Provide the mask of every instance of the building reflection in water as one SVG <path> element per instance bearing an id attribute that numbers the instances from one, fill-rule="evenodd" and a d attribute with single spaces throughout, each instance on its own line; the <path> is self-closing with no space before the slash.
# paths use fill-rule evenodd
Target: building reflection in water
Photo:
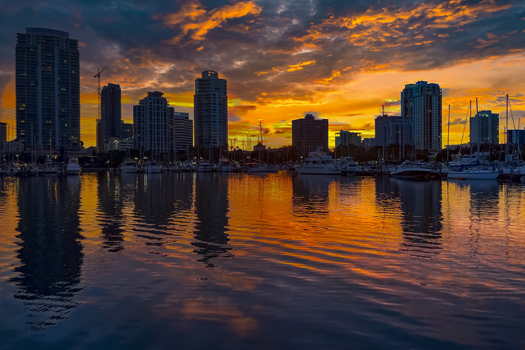
<path id="1" fill-rule="evenodd" d="M 17 286 L 14 297 L 23 301 L 28 310 L 28 323 L 32 329 L 37 330 L 53 325 L 66 318 L 71 310 L 78 305 L 73 298 L 81 290 L 83 254 L 82 249 L 79 211 L 80 207 L 80 181 L 79 177 L 57 178 L 40 177 L 20 180 L 18 195 L 18 204 L 20 216 L 17 231 L 19 231 L 17 257 L 21 263 L 13 270 L 18 274 L 9 281 Z"/>
<path id="2" fill-rule="evenodd" d="M 304 215 L 319 214 L 327 215 L 329 211 L 329 192 L 331 183 L 335 181 L 339 177 L 327 175 L 309 175 L 301 174 L 292 178 L 293 184 L 293 196 L 292 200 L 293 208 L 293 213 L 300 216 Z"/>
<path id="3" fill-rule="evenodd" d="M 98 196 L 98 210 L 102 215 L 100 224 L 102 228 L 103 247 L 111 252 L 117 252 L 123 249 L 124 236 L 123 221 L 123 196 L 120 176 L 111 176 L 104 173 L 98 175 L 98 184 L 97 188 Z M 123 174 L 124 177 L 133 174 Z"/>
<path id="4" fill-rule="evenodd" d="M 476 255 L 480 247 L 479 241 L 483 232 L 489 232 L 488 227 L 498 221 L 500 216 L 500 186 L 496 180 L 479 180 L 459 181 L 449 180 L 447 184 L 447 190 L 453 191 L 452 187 L 458 192 L 464 192 L 469 204 L 464 204 L 463 213 L 456 213 L 456 215 L 463 215 L 469 222 L 468 232 L 470 231 L 469 241 L 467 246 L 470 250 L 470 253 Z"/>
<path id="5" fill-rule="evenodd" d="M 378 206 L 383 205 L 382 201 L 389 202 L 389 198 L 393 198 L 398 200 L 400 204 L 401 213 L 401 225 L 403 233 L 403 237 L 402 250 L 406 250 L 412 255 L 427 257 L 429 253 L 438 253 L 441 248 L 442 242 L 442 185 L 441 181 L 416 181 L 397 179 L 385 177 L 376 179 L 376 198 Z"/>
<path id="6" fill-rule="evenodd" d="M 146 240 L 144 244 L 152 246 L 162 246 L 166 243 L 165 239 L 172 234 L 168 228 L 170 221 L 170 217 L 174 212 L 174 194 L 176 193 L 171 176 L 163 176 L 163 174 L 130 174 L 136 177 L 136 183 L 134 197 L 134 216 L 137 220 L 137 224 L 134 230 L 137 236 Z"/>
<path id="7" fill-rule="evenodd" d="M 229 223 L 229 209 L 228 186 L 229 177 L 227 174 L 213 173 L 195 173 L 195 215 L 197 219 L 194 234 L 195 241 L 191 243 L 195 248 L 194 252 L 200 255 L 197 261 L 201 261 L 208 267 L 215 267 L 218 259 L 232 256 L 231 251 L 232 248 L 228 245 L 229 240 L 227 230 Z"/>

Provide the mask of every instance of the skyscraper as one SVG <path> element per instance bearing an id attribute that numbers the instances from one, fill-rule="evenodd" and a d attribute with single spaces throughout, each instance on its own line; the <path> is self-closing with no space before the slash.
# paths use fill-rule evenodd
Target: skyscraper
<path id="1" fill-rule="evenodd" d="M 193 145 L 193 121 L 189 119 L 189 114 L 181 112 L 175 112 L 173 121 L 174 143 L 174 150 L 178 152 L 189 152 L 189 150 Z"/>
<path id="2" fill-rule="evenodd" d="M 16 76 L 16 127 L 17 139 L 23 144 L 26 149 L 36 149 L 45 147 L 64 148 L 68 150 L 77 150 L 81 148 L 80 133 L 80 85 L 78 41 L 70 38 L 67 32 L 49 29 L 37 28 L 27 28 L 26 33 L 17 33 L 15 72 Z"/>
<path id="3" fill-rule="evenodd" d="M 353 132 L 342 130 L 339 131 L 341 132 L 336 133 L 335 140 L 335 147 L 342 146 L 348 146 L 352 145 L 357 146 L 361 146 L 361 137 L 362 137 L 361 133 Z"/>
<path id="4" fill-rule="evenodd" d="M 324 152 L 328 152 L 328 119 L 317 119 L 311 114 L 307 114 L 303 119 L 297 119 L 292 121 L 292 146 L 297 148 L 301 156 L 307 156 L 309 152 L 319 149 Z"/>
<path id="5" fill-rule="evenodd" d="M 478 147 L 483 144 L 499 144 L 499 114 L 495 114 L 488 110 L 483 110 L 476 113 L 475 117 L 470 118 L 470 141 L 472 145 L 477 145 Z"/>
<path id="6" fill-rule="evenodd" d="M 207 149 L 221 146 L 224 150 L 228 149 L 228 112 L 227 83 L 225 79 L 219 79 L 217 72 L 208 70 L 202 72 L 202 77 L 195 80 L 194 111 L 194 124 L 195 146 L 201 149 Z"/>
<path id="7" fill-rule="evenodd" d="M 401 111 L 402 117 L 406 118 L 411 127 L 413 143 L 416 149 L 426 149 L 430 151 L 437 151 L 442 149 L 442 92 L 439 84 L 429 83 L 423 81 L 419 81 L 415 84 L 407 84 L 401 94 Z"/>
<path id="8" fill-rule="evenodd" d="M 386 147 L 393 145 L 409 145 L 413 144 L 411 134 L 411 128 L 407 120 L 405 120 L 400 116 L 392 116 L 385 115 L 379 116 L 375 119 L 375 146 Z"/>
<path id="9" fill-rule="evenodd" d="M 100 127 L 102 147 L 105 149 L 98 149 L 101 150 L 105 150 L 110 142 L 111 138 L 121 138 L 121 126 L 122 122 L 121 113 L 121 90 L 120 85 L 111 83 L 106 86 L 104 86 L 101 92 L 101 112 Z"/>
<path id="10" fill-rule="evenodd" d="M 135 146 L 140 149 L 147 150 L 151 150 L 154 154 L 167 153 L 172 152 L 173 142 L 173 120 L 174 108 L 169 106 L 167 101 L 162 92 L 156 91 L 154 92 L 148 92 L 147 96 L 138 102 L 140 104 L 133 107 L 133 119 L 135 142 Z"/>

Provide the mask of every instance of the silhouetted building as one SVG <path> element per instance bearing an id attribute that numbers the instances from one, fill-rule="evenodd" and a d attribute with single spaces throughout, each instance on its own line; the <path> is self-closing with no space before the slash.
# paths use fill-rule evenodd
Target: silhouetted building
<path id="1" fill-rule="evenodd" d="M 135 136 L 135 147 L 144 150 L 149 150 L 155 153 L 168 153 L 172 151 L 173 139 L 172 125 L 173 120 L 174 108 L 169 106 L 167 101 L 162 92 L 156 91 L 154 92 L 149 92 L 145 98 L 139 101 L 139 105 L 133 107 L 133 121 Z"/>
<path id="2" fill-rule="evenodd" d="M 189 119 L 189 114 L 181 112 L 174 112 L 173 126 L 174 140 L 174 150 L 181 152 L 188 152 L 193 146 L 193 121 Z"/>
<path id="3" fill-rule="evenodd" d="M 508 139 L 508 143 L 512 145 L 524 145 L 525 143 L 525 130 L 508 130 L 507 135 Z"/>
<path id="4" fill-rule="evenodd" d="M 117 139 L 121 137 L 121 126 L 122 122 L 121 115 L 121 90 L 120 85 L 111 83 L 101 89 L 101 115 L 99 132 L 101 133 L 100 139 L 103 145 L 96 145 L 100 150 L 108 150 L 110 141 L 113 137 Z"/>
<path id="5" fill-rule="evenodd" d="M 375 146 L 375 138 L 363 138 L 362 141 L 362 146 L 365 147 L 371 147 Z"/>
<path id="6" fill-rule="evenodd" d="M 416 149 L 424 149 L 436 151 L 442 149 L 442 92 L 439 84 L 429 83 L 423 81 L 419 81 L 415 84 L 407 84 L 401 94 L 401 111 L 402 117 L 406 118 L 410 122 L 413 142 Z"/>
<path id="7" fill-rule="evenodd" d="M 297 119 L 292 121 L 292 146 L 298 150 L 301 156 L 307 156 L 310 151 L 315 151 L 319 149 L 324 152 L 328 152 L 328 119 L 317 119 L 311 114 L 307 114 L 303 119 Z"/>
<path id="8" fill-rule="evenodd" d="M 392 116 L 385 115 L 379 116 L 375 119 L 375 146 L 386 147 L 397 144 L 398 145 L 412 145 L 411 129 L 409 123 L 400 116 Z"/>
<path id="9" fill-rule="evenodd" d="M 2 151 L 4 150 L 4 146 L 7 141 L 7 123 L 3 122 L 0 122 L 0 151 Z M 0 158 L 0 162 L 2 161 Z"/>
<path id="10" fill-rule="evenodd" d="M 499 114 L 495 114 L 488 110 L 482 110 L 477 113 L 474 117 L 470 118 L 470 140 L 471 144 L 480 146 L 482 144 L 499 144 Z"/>
<path id="11" fill-rule="evenodd" d="M 8 142 L 7 141 L 7 123 L 5 122 L 0 122 L 0 143 Z"/>
<path id="12" fill-rule="evenodd" d="M 225 79 L 219 79 L 217 72 L 209 70 L 202 72 L 202 77 L 195 80 L 194 111 L 194 123 L 195 147 L 202 149 L 208 149 L 214 147 L 221 147 L 224 149 L 228 149 L 228 114 L 227 83 Z"/>
<path id="13" fill-rule="evenodd" d="M 64 148 L 70 150 L 77 150 L 81 149 L 80 132 L 80 85 L 78 41 L 70 38 L 67 32 L 49 29 L 37 28 L 27 28 L 26 33 L 17 33 L 15 75 L 16 73 L 16 130 L 17 138 L 27 149 L 31 148 L 40 149 L 51 145 L 55 148 Z"/>
<path id="14" fill-rule="evenodd" d="M 128 123 L 122 122 L 121 125 L 120 139 L 132 139 L 133 137 L 133 125 L 132 123 Z"/>
<path id="15" fill-rule="evenodd" d="M 357 146 L 361 146 L 361 133 L 347 131 L 341 130 L 340 132 L 336 133 L 335 141 L 335 145 L 336 147 L 341 146 L 348 146 L 352 145 Z"/>

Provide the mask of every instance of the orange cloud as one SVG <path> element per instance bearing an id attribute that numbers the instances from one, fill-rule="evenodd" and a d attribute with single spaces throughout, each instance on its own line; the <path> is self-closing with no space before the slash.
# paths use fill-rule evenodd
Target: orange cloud
<path id="1" fill-rule="evenodd" d="M 304 66 L 309 65 L 315 64 L 316 62 L 316 60 L 312 60 L 310 61 L 300 62 L 300 63 L 292 65 L 289 65 L 289 68 L 286 70 L 289 72 L 297 71 L 298 70 L 302 70 Z"/>
<path id="2" fill-rule="evenodd" d="M 384 8 L 378 9 L 370 8 L 365 14 L 354 16 L 337 16 L 333 15 L 326 19 L 322 23 L 311 28 L 306 36 L 295 39 L 302 42 L 315 42 L 319 40 L 332 40 L 337 37 L 342 37 L 356 45 L 371 47 L 375 52 L 374 43 L 385 43 L 380 47 L 405 47 L 413 45 L 429 45 L 434 39 L 443 38 L 441 34 L 428 34 L 426 28 L 448 28 L 468 24 L 492 13 L 508 9 L 512 4 L 498 4 L 493 0 L 483 0 L 476 4 L 467 3 L 461 0 L 451 0 L 438 5 L 428 2 L 423 2 L 409 8 L 391 9 Z M 405 26 L 412 20 L 417 23 L 410 26 L 409 31 L 421 31 L 420 36 L 413 36 L 416 40 L 407 40 Z M 424 20 L 428 24 L 423 24 Z M 432 35 L 432 40 L 428 39 Z"/>
<path id="3" fill-rule="evenodd" d="M 197 1 L 184 4 L 178 12 L 164 16 L 164 24 L 170 27 L 181 27 L 182 34 L 169 40 L 169 44 L 177 44 L 186 35 L 190 33 L 192 39 L 199 41 L 203 40 L 208 32 L 215 28 L 219 27 L 230 19 L 241 18 L 249 15 L 258 16 L 263 8 L 259 6 L 252 0 L 244 2 L 239 2 L 232 5 L 227 5 L 208 11 Z"/>

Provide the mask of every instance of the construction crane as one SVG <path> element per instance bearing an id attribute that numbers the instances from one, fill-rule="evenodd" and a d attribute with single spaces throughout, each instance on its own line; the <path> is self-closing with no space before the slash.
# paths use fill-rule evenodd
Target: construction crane
<path id="1" fill-rule="evenodd" d="M 105 66 L 105 67 L 101 69 L 97 68 L 98 70 L 98 72 L 93 76 L 96 78 L 98 78 L 98 119 L 100 119 L 101 115 L 101 92 L 100 81 L 101 73 L 109 67 L 107 66 Z"/>

